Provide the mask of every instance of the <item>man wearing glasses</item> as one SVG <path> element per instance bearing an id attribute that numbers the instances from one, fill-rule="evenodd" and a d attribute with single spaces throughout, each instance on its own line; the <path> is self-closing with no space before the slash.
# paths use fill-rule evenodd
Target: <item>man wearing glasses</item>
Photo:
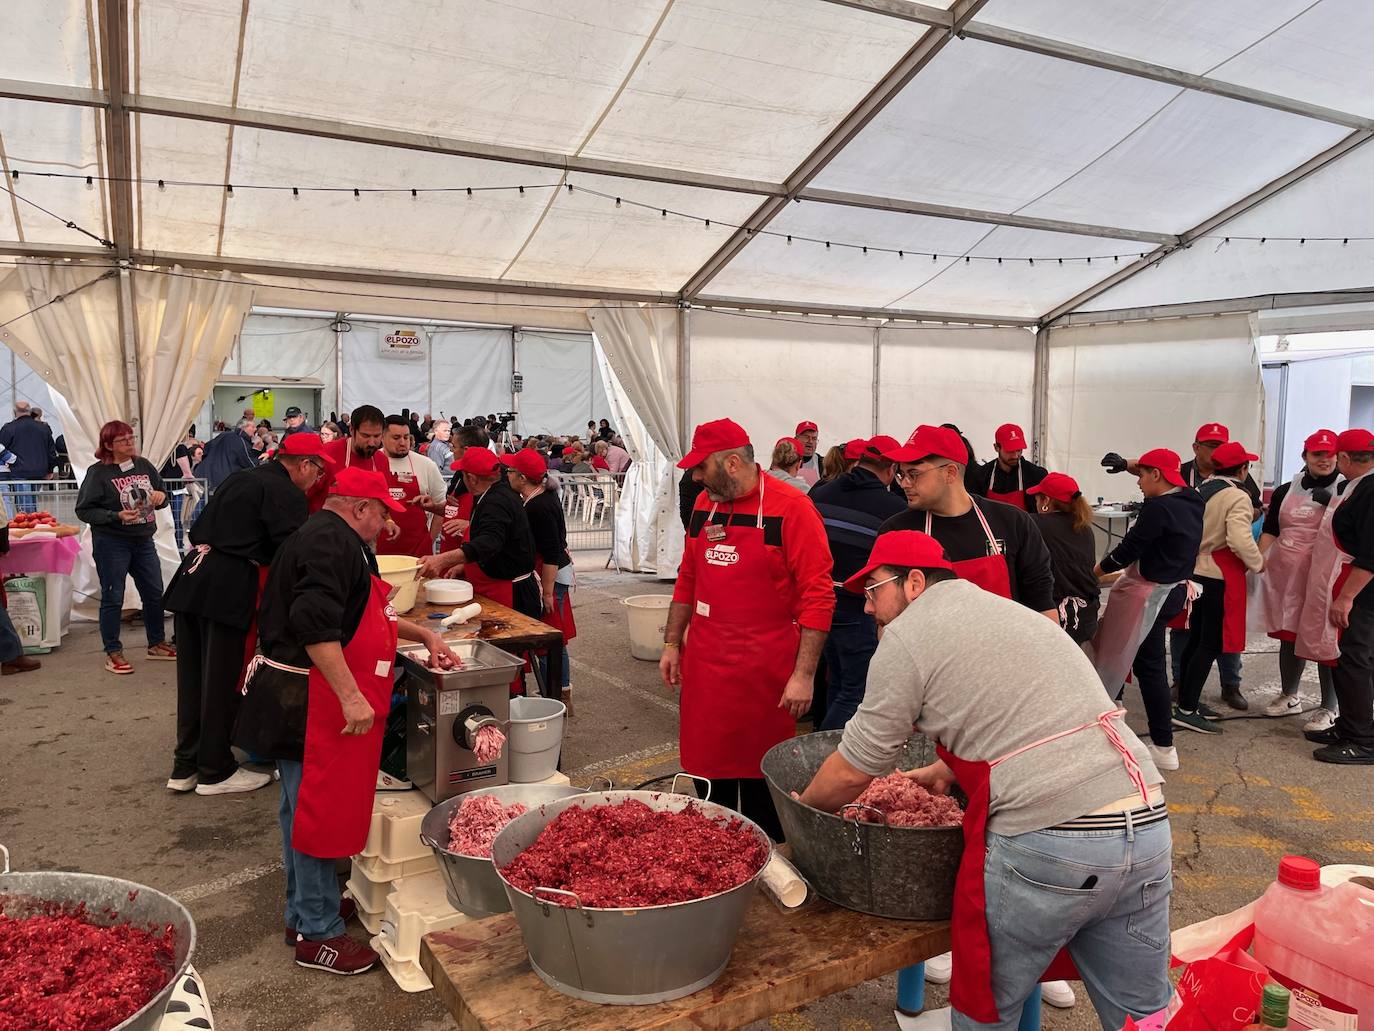
<path id="1" fill-rule="evenodd" d="M 928 534 L 941 544 L 958 577 L 1042 613 L 1058 625 L 1058 614 L 1053 598 L 1053 577 L 1050 554 L 1031 516 L 1020 508 L 994 501 L 973 499 L 965 486 L 964 475 L 968 452 L 957 432 L 943 427 L 920 425 L 904 446 L 883 454 L 898 465 L 897 477 L 907 499 L 908 510 L 886 520 L 879 531 L 914 530 Z"/>
<path id="2" fill-rule="evenodd" d="M 168 790 L 206 795 L 250 791 L 270 783 L 270 775 L 239 768 L 229 747 L 241 695 L 237 689 L 254 644 L 261 588 L 279 546 L 307 520 L 307 492 L 333 462 L 323 454 L 323 444 L 317 433 L 296 433 L 284 439 L 274 460 L 233 474 L 224 480 L 188 533 L 192 546 L 166 590 L 163 607 L 173 612 L 177 646 L 177 738 Z"/>

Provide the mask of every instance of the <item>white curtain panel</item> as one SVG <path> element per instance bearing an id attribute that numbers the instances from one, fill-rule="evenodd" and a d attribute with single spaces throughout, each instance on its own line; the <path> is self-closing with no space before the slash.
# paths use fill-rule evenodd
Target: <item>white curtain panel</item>
<path id="1" fill-rule="evenodd" d="M 1138 500 L 1138 489 L 1130 476 L 1106 474 L 1099 462 L 1107 451 L 1133 458 L 1155 447 L 1168 447 L 1188 461 L 1195 430 L 1208 421 L 1227 425 L 1232 438 L 1263 457 L 1263 391 L 1260 368 L 1248 315 L 1051 329 L 1049 336 L 1049 401 L 1046 431 L 1047 467 L 1073 475 L 1091 502 L 1100 496 L 1110 501 Z"/>

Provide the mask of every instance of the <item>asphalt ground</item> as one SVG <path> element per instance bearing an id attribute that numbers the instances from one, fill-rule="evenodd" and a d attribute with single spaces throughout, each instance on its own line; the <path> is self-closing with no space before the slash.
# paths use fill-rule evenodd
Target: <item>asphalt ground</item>
<path id="1" fill-rule="evenodd" d="M 245 795 L 203 797 L 165 792 L 174 734 L 174 664 L 143 661 L 140 628 L 128 628 L 125 644 L 138 672 L 129 678 L 106 674 L 94 625 L 77 623 L 59 651 L 43 658 L 43 670 L 0 680 L 0 843 L 9 847 L 15 869 L 76 869 L 124 877 L 178 895 L 193 911 L 200 937 L 194 961 L 208 988 L 217 1026 L 224 1031 L 276 1031 L 280 1029 L 435 1029 L 456 1027 L 431 993 L 405 994 L 381 971 L 347 979 L 297 968 L 281 938 L 282 880 L 275 786 Z M 1182 770 L 1169 775 L 1166 791 L 1173 818 L 1175 869 L 1172 922 L 1176 928 L 1238 907 L 1263 891 L 1283 854 L 1294 851 L 1325 862 L 1374 862 L 1374 769 L 1334 767 L 1313 762 L 1298 719 L 1260 718 L 1229 721 L 1219 738 L 1179 732 Z M 627 787 L 677 768 L 675 699 L 658 681 L 656 665 L 630 658 L 622 597 L 671 589 L 649 577 L 605 571 L 584 556 L 576 600 L 579 635 L 571 650 L 576 717 L 569 724 L 562 765 L 578 782 L 600 773 Z M 890 975 L 755 1026 L 793 1031 L 849 1031 L 894 1027 L 895 978 Z M 1277 692 L 1277 663 L 1269 640 L 1252 637 L 1245 661 L 1245 688 L 1255 710 Z M 1080 991 L 1080 1003 L 1070 1011 L 1044 1010 L 1045 1028 L 1096 1028 L 1096 1017 Z M 1127 690 L 1133 726 L 1144 728 L 1137 695 Z M 1303 691 L 1309 705 L 1317 704 L 1314 671 Z M 930 989 L 927 1006 L 943 1004 L 943 989 Z"/>

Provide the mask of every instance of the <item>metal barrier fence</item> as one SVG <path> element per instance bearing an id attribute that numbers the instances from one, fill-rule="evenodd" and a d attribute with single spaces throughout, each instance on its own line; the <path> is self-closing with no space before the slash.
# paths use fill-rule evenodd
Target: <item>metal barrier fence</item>
<path id="1" fill-rule="evenodd" d="M 63 524 L 81 526 L 75 512 L 79 490 L 75 480 L 0 480 L 0 507 L 7 523 L 16 513 L 46 511 Z M 181 480 L 166 479 L 163 484 L 172 495 L 170 507 L 176 532 L 178 549 L 184 549 L 184 531 L 203 508 L 209 493 L 208 482 L 199 479 Z"/>
<path id="2" fill-rule="evenodd" d="M 620 484 L 615 476 L 604 473 L 557 473 L 558 490 L 566 516 L 568 546 L 570 551 L 589 550 L 611 550 L 613 543 L 616 506 L 620 497 Z"/>

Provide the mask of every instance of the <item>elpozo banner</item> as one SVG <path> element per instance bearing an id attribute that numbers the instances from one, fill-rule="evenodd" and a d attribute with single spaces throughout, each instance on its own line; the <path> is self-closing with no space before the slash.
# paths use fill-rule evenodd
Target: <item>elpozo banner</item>
<path id="1" fill-rule="evenodd" d="M 379 354 L 382 358 L 406 360 L 424 359 L 427 354 L 427 335 L 420 330 L 409 328 L 396 328 L 385 331 L 379 338 Z"/>

